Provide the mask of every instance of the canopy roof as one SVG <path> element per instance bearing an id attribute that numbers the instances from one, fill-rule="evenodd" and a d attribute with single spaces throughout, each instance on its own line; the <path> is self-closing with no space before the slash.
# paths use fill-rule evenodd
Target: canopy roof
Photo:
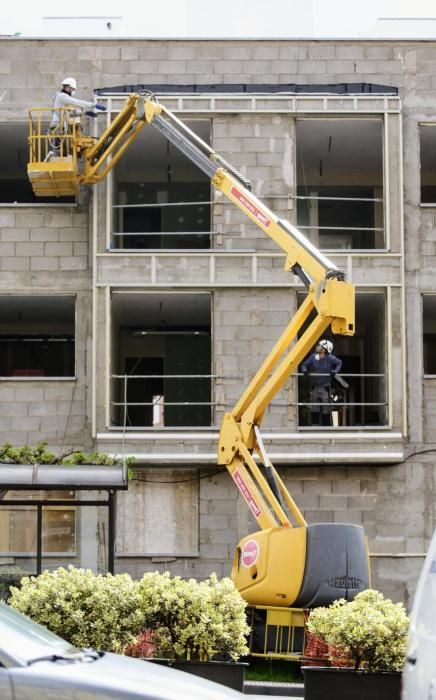
<path id="1" fill-rule="evenodd" d="M 96 465 L 43 465 L 33 464 L 19 465 L 2 463 L 0 467 L 0 489 L 29 490 L 42 490 L 46 489 L 67 490 L 116 490 L 127 489 L 128 483 L 127 466 L 122 464 L 110 466 Z"/>

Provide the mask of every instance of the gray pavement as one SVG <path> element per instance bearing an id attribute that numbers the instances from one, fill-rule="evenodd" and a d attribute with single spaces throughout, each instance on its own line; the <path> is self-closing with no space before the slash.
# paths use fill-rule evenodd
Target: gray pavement
<path id="1" fill-rule="evenodd" d="M 304 697 L 304 685 L 301 683 L 287 683 L 273 682 L 251 681 L 246 681 L 244 685 L 244 693 L 250 700 L 271 699 L 271 697 L 290 698 L 292 699 Z"/>
<path id="2" fill-rule="evenodd" d="M 251 695 L 247 696 L 254 700 L 269 700 L 271 699 L 271 695 L 255 695 L 249 694 Z M 283 695 L 285 696 L 281 696 L 282 700 L 294 700 L 295 696 Z M 304 696 L 299 696 L 302 697 Z"/>

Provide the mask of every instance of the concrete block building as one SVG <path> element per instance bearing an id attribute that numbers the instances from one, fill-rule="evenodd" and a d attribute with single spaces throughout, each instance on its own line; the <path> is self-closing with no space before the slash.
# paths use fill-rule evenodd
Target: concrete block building
<path id="1" fill-rule="evenodd" d="M 270 456 L 309 521 L 362 523 L 369 538 L 373 585 L 396 600 L 409 602 L 435 523 L 436 284 L 433 277 L 436 252 L 436 97 L 436 45 L 426 41 L 35 39 L 1 38 L 0 47 L 0 440 L 19 445 L 45 441 L 55 450 L 85 449 L 136 458 L 128 491 L 117 495 L 116 569 L 139 577 L 145 570 L 164 569 L 186 576 L 229 575 L 235 544 L 257 527 L 226 471 L 216 466 L 216 445 L 222 414 L 229 411 L 305 296 L 298 278 L 283 271 L 284 257 L 271 240 L 214 190 L 206 177 L 152 128 L 145 128 L 103 183 L 82 190 L 77 199 L 35 198 L 26 175 L 28 108 L 49 106 L 65 75 L 74 75 L 84 98 L 96 89 L 109 110 L 94 131 L 119 112 L 128 93 L 145 87 L 251 180 L 254 193 L 277 214 L 296 225 L 345 272 L 356 285 L 356 335 L 332 338 L 350 389 L 338 392 L 332 428 L 312 425 L 307 385 L 297 372 L 270 405 L 261 430 Z M 42 526 L 43 562 L 49 568 L 70 562 L 105 571 L 108 544 L 105 514 L 98 506 L 92 518 L 76 507 L 45 506 Z M 5 507 L 14 492 L 9 490 L 0 513 L 0 570 L 34 571 L 35 562 L 35 492 L 25 492 L 29 504 Z"/>

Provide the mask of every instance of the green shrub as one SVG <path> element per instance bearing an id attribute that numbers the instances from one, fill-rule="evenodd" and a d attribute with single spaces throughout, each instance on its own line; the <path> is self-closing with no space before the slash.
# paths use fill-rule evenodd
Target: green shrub
<path id="1" fill-rule="evenodd" d="M 319 608 L 312 611 L 307 624 L 308 631 L 315 634 L 335 648 L 335 653 L 348 658 L 355 669 L 364 668 L 370 671 L 401 671 L 404 665 L 408 630 L 408 618 L 402 603 L 395 604 L 377 591 L 370 589 L 359 593 L 351 603 L 344 600 L 335 601 L 329 608 Z"/>
<path id="2" fill-rule="evenodd" d="M 96 575 L 89 570 L 77 569 L 72 566 L 51 572 L 46 571 L 38 577 L 23 577 L 20 589 L 12 587 L 9 604 L 78 647 L 93 647 L 99 650 L 122 651 L 135 642 L 143 629 L 152 631 L 152 641 L 157 654 L 171 658 L 208 659 L 219 653 L 235 659 L 247 653 L 246 637 L 249 631 L 245 615 L 246 604 L 230 579 L 219 580 L 214 573 L 206 581 L 186 580 L 157 572 L 145 574 L 140 582 L 135 582 L 127 575 Z"/>
<path id="3" fill-rule="evenodd" d="M 77 569 L 71 566 L 67 569 L 60 568 L 53 572 L 46 571 L 37 577 L 24 577 L 21 582 L 21 589 L 11 588 L 12 593 L 9 604 L 62 637 L 77 647 L 91 647 L 105 651 L 120 651 L 133 641 L 140 630 L 143 617 L 140 610 L 140 600 L 137 586 L 127 574 L 117 575 L 95 575 L 91 570 Z"/>
<path id="4" fill-rule="evenodd" d="M 249 631 L 245 615 L 246 604 L 230 579 L 219 580 L 214 573 L 206 581 L 198 582 L 193 579 L 185 580 L 177 576 L 173 578 L 167 573 L 146 573 L 139 584 L 139 588 L 145 628 L 153 631 L 153 642 L 158 653 L 173 658 L 199 659 L 204 660 L 209 659 L 218 653 L 228 655 L 235 660 L 247 652 L 246 637 Z"/>

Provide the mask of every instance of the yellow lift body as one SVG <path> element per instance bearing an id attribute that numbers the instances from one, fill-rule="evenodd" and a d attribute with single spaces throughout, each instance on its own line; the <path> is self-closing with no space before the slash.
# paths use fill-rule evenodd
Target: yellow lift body
<path id="1" fill-rule="evenodd" d="M 29 143 L 30 155 L 28 171 L 35 194 L 39 196 L 59 196 L 76 193 L 81 185 L 91 185 L 104 179 L 144 126 L 148 124 L 154 127 L 211 178 L 212 185 L 222 193 L 283 250 L 285 257 L 285 270 L 298 276 L 308 290 L 305 300 L 281 335 L 233 409 L 223 418 L 218 445 L 218 463 L 225 466 L 261 529 L 242 540 L 237 546 L 232 567 L 232 579 L 249 604 L 265 610 L 294 607 L 300 614 L 302 609 L 325 605 L 339 598 L 350 599 L 369 586 L 369 557 L 363 527 L 347 524 L 308 524 L 265 452 L 259 430 L 268 405 L 327 329 L 336 334 L 353 335 L 355 330 L 355 290 L 344 274 L 294 226 L 276 216 L 252 193 L 249 181 L 150 94 L 132 94 L 127 99 L 125 105 L 97 140 L 87 136 L 76 125 L 66 133 L 64 150 L 54 157 L 48 156 L 50 149 L 47 134 L 42 131 L 45 121 L 40 110 L 31 110 Z"/>

